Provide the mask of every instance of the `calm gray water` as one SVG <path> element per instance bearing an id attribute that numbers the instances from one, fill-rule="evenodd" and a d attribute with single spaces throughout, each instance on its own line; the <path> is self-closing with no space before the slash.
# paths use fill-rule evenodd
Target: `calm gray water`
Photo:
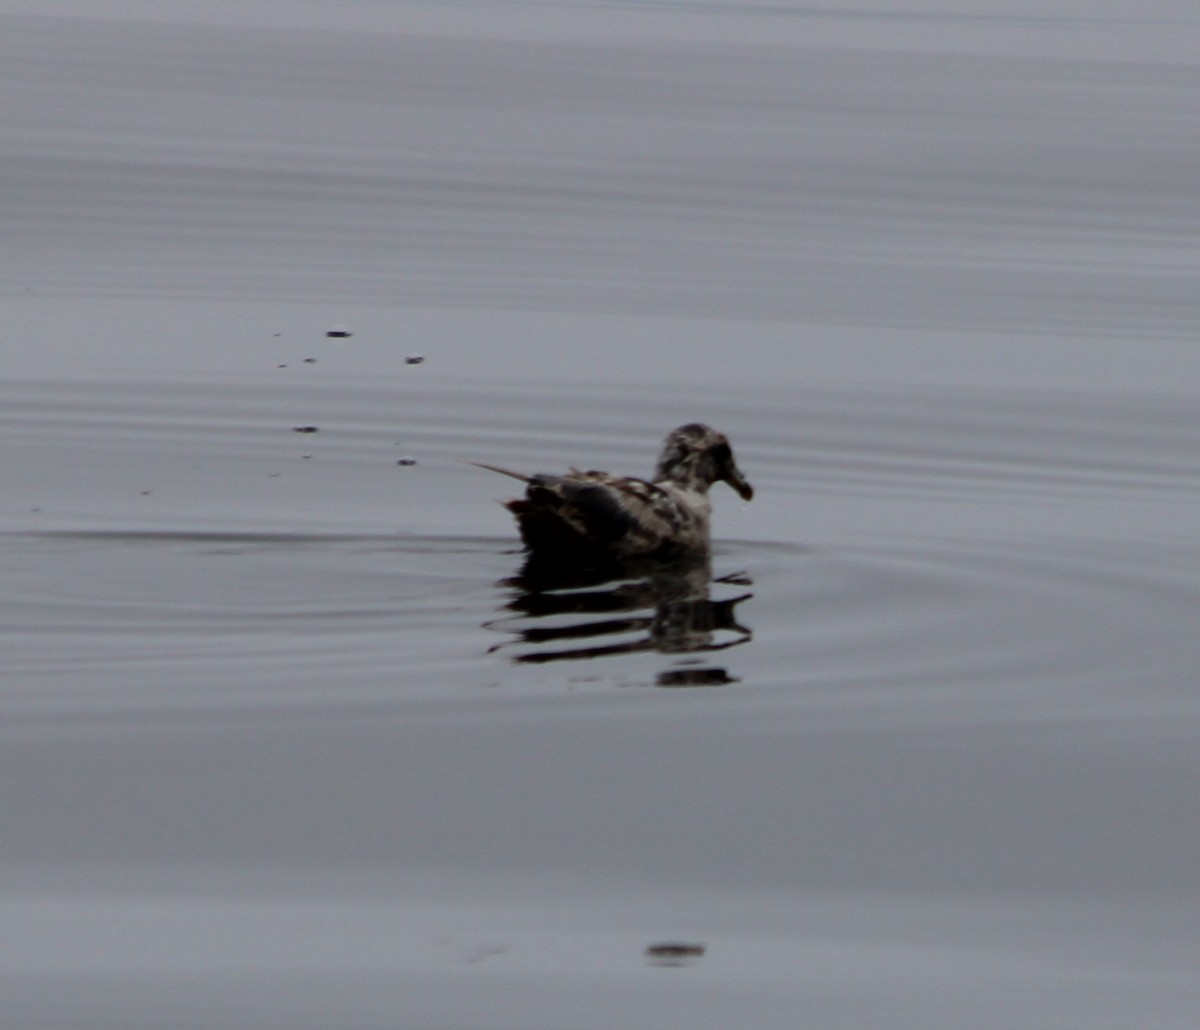
<path id="1" fill-rule="evenodd" d="M 975 1027 L 1186 1028 L 1200 1023 L 1200 632 L 1200 387 L 1198 18 L 1188 3 L 942 4 L 875 10 L 785 3 L 197 3 L 167 15 L 155 5 L 0 2 L 3 377 L 0 381 L 0 964 L 6 1024 L 16 1027 Z M 699 418 L 728 432 L 756 499 L 716 488 L 712 578 L 655 577 L 532 590 L 503 499 L 512 485 L 470 461 L 552 472 L 574 464 L 645 475 L 666 430 Z"/>

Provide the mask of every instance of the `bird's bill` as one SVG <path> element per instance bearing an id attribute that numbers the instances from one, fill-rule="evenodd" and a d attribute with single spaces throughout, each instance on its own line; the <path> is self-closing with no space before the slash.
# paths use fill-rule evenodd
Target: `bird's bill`
<path id="1" fill-rule="evenodd" d="M 736 468 L 730 468 L 723 479 L 741 496 L 743 500 L 748 501 L 752 499 L 754 492 L 753 487 L 749 483 Z"/>

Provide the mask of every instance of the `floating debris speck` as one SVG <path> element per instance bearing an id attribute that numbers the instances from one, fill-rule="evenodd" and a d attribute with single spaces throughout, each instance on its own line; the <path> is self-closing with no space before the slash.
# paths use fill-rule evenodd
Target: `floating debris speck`
<path id="1" fill-rule="evenodd" d="M 397 460 L 397 466 L 407 467 L 414 466 L 417 464 L 417 459 L 410 456 L 404 456 Z"/>
<path id="2" fill-rule="evenodd" d="M 663 942 L 648 946 L 646 950 L 647 959 L 654 965 L 678 967 L 692 965 L 697 960 L 704 955 L 706 949 L 704 944 L 676 942 Z"/>
<path id="3" fill-rule="evenodd" d="M 315 364 L 318 360 L 314 357 L 307 357 L 302 360 L 306 364 Z"/>
<path id="4" fill-rule="evenodd" d="M 315 433 L 319 431 L 318 427 L 314 425 L 302 425 L 293 427 L 293 432 L 310 434 L 311 433 Z"/>
<path id="5" fill-rule="evenodd" d="M 418 365 L 424 362 L 425 359 L 423 355 L 414 353 L 407 356 L 405 360 L 407 365 Z"/>
<path id="6" fill-rule="evenodd" d="M 730 676 L 724 668 L 710 667 L 697 667 L 695 668 L 676 668 L 660 671 L 656 678 L 656 685 L 663 687 L 705 687 L 729 685 L 739 681 L 735 678 Z"/>
<path id="7" fill-rule="evenodd" d="M 336 325 L 327 330 L 326 335 L 329 338 L 335 338 L 342 339 L 351 337 L 352 333 L 345 327 L 340 325 Z"/>

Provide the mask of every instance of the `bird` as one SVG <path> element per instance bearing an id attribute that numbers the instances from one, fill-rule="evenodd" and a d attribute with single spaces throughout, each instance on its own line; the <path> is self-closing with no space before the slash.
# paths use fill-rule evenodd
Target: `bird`
<path id="1" fill-rule="evenodd" d="M 532 559 L 608 564 L 631 559 L 678 559 L 707 557 L 711 550 L 709 486 L 723 481 L 749 502 L 755 491 L 737 467 L 728 438 L 705 424 L 689 422 L 666 435 L 651 479 L 618 476 L 608 472 L 572 469 L 563 475 L 541 474 L 527 475 L 499 466 L 473 462 L 479 467 L 525 482 L 525 496 L 501 503 L 515 516 L 522 540 Z"/>

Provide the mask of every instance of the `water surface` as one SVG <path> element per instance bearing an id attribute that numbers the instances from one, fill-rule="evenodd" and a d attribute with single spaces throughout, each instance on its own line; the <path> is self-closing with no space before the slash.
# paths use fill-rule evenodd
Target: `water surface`
<path id="1" fill-rule="evenodd" d="M 1180 56 L 1198 29 L 1188 6 L 1109 4 L 1083 15 L 991 5 L 875 13 L 772 4 L 385 4 L 272 4 L 161 13 L 0 4 L 6 208 L 4 381 L 0 382 L 0 657 L 3 967 L 14 1025 L 159 1027 L 760 1025 L 1183 1027 L 1200 1017 L 1197 920 L 1200 424 L 1197 420 L 1196 79 Z M 718 485 L 711 577 L 631 576 L 619 582 L 530 585 L 503 498 L 514 484 L 469 462 L 553 472 L 577 464 L 645 475 L 667 429 L 699 418 L 727 432 L 757 495 L 749 505 Z M 688 957 L 664 964 L 646 949 L 665 945 Z"/>

